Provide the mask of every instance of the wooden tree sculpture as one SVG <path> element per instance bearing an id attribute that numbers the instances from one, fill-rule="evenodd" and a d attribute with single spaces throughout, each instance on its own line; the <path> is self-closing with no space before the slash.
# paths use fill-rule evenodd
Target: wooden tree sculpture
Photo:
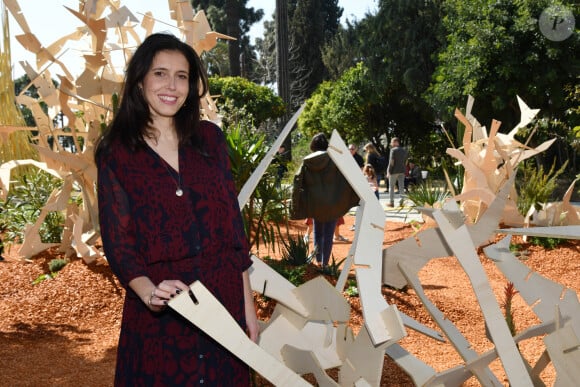
<path id="1" fill-rule="evenodd" d="M 464 191 L 439 209 L 429 211 L 437 224 L 383 250 L 385 214 L 337 131 L 332 134 L 328 153 L 360 198 L 355 238 L 335 287 L 320 276 L 297 288 L 255 256 L 250 277 L 253 290 L 278 301 L 269 323 L 264 323 L 258 345 L 250 341 L 211 293 L 199 281 L 190 285 L 192 295 L 184 292 L 170 301 L 170 306 L 276 385 L 307 385 L 301 374 L 312 373 L 320 386 L 379 386 L 385 353 L 392 358 L 421 386 L 459 385 L 473 376 L 484 386 L 502 386 L 501 382 L 488 365 L 499 358 L 510 386 L 543 385 L 539 374 L 551 361 L 558 373 L 558 385 L 573 385 L 580 377 L 580 307 L 576 293 L 531 271 L 508 251 L 509 237 L 484 248 L 487 255 L 516 287 L 542 322 L 512 337 L 475 251 L 498 233 L 519 233 L 579 238 L 580 232 L 576 226 L 498 230 L 500 222 L 522 224 L 523 219 L 515 214 L 514 170 L 520 161 L 546 149 L 551 141 L 531 150 L 513 139 L 517 129 L 527 125 L 536 112 L 520 101 L 522 120 L 508 135 L 499 134 L 499 122 L 494 121 L 489 135 L 470 113 L 473 100 L 469 100 L 466 116 L 457 111 L 457 118 L 467 127 L 462 149 L 448 149 L 466 168 Z M 114 102 L 122 81 L 114 53 L 127 58 L 142 38 L 152 33 L 156 20 L 149 11 L 140 20 L 118 1 L 97 0 L 81 2 L 77 10 L 66 8 L 83 26 L 45 47 L 30 30 L 16 0 L 2 0 L 22 29 L 16 40 L 36 56 L 36 67 L 21 61 L 22 66 L 38 90 L 39 100 L 18 94 L 15 101 L 30 108 L 36 121 L 35 128 L 18 126 L 19 122 L 0 122 L 1 141 L 7 141 L 4 133 L 37 130 L 36 145 L 40 160 L 10 160 L 0 166 L 0 195 L 8 195 L 12 168 L 25 164 L 41 169 L 63 180 L 62 188 L 53 192 L 35 223 L 26 227 L 24 243 L 18 253 L 24 258 L 30 258 L 50 246 L 40 242 L 39 227 L 48 211 L 66 212 L 66 225 L 60 248 L 89 262 L 104 254 L 94 246 L 99 236 L 95 188 L 96 171 L 92 155 L 95 141 L 102 127 L 112 119 Z M 463 268 L 480 306 L 493 348 L 485 353 L 477 353 L 455 325 L 428 299 L 417 274 L 430 260 L 454 255 Z M 188 1 L 168 0 L 176 31 L 199 52 L 212 49 L 218 38 L 228 38 L 211 30 L 203 12 L 194 14 Z M 407 334 L 406 327 L 418 331 L 428 340 L 449 340 L 463 360 L 462 364 L 439 372 L 406 350 L 399 342 Z M 383 284 L 397 288 L 412 287 L 440 330 L 432 329 L 405 315 L 383 298 L 381 291 Z M 301 113 L 301 108 L 289 121 L 281 134 L 240 192 L 238 199 L 242 208 Z M 365 324 L 356 336 L 348 326 L 349 306 L 342 294 L 350 271 L 355 271 Z M 82 39 L 90 42 L 90 53 L 84 55 L 84 70 L 75 78 L 60 57 L 66 43 Z M 544 334 L 545 354 L 532 366 L 520 355 L 517 346 L 520 341 Z M 72 153 L 56 142 L 53 150 L 47 139 L 52 136 L 70 136 L 78 152 Z M 219 115 L 211 96 L 202 99 L 205 117 L 219 122 Z M 578 214 L 567 196 L 559 209 L 572 213 L 566 221 L 577 224 Z M 60 112 L 66 117 L 70 131 L 55 127 L 54 118 Z M 60 68 L 59 86 L 55 88 L 48 68 Z M 339 368 L 339 381 L 331 379 L 325 371 L 330 368 Z M 82 205 L 68 203 L 73 195 L 82 195 Z M 40 100 L 48 105 L 48 115 L 41 109 Z M 3 82 L 10 72 L 2 72 Z"/>

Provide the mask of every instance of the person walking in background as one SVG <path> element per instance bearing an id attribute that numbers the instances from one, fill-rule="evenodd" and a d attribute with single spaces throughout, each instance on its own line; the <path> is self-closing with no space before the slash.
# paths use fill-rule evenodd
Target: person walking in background
<path id="1" fill-rule="evenodd" d="M 352 143 L 350 144 L 349 145 L 349 150 L 351 154 L 355 160 L 358 166 L 362 169 L 364 165 L 364 160 L 362 156 L 358 153 L 358 146 Z M 354 231 L 356 228 L 356 223 L 355 223 L 350 227 L 349 231 Z M 357 206 L 356 211 L 357 214 L 358 212 L 360 207 Z M 355 217 L 356 219 L 356 215 L 355 213 Z"/>
<path id="2" fill-rule="evenodd" d="M 287 164 L 288 160 L 287 152 L 285 146 L 282 144 L 279 148 L 275 156 L 274 157 L 274 161 L 276 165 L 276 176 L 275 183 L 277 188 L 280 189 L 281 187 L 281 182 L 285 175 L 288 170 Z"/>
<path id="3" fill-rule="evenodd" d="M 389 200 L 388 207 L 394 207 L 394 194 L 395 184 L 397 184 L 399 195 L 403 196 L 404 190 L 404 186 L 406 163 L 408 156 L 407 150 L 400 146 L 400 141 L 398 137 L 393 137 L 390 144 L 391 147 L 389 157 L 389 163 L 387 169 L 387 175 L 389 182 Z"/>
<path id="4" fill-rule="evenodd" d="M 98 173 L 97 185 L 100 228 L 104 252 L 112 271 L 126 290 L 116 361 L 115 386 L 172 385 L 209 385 L 250 386 L 249 366 L 166 305 L 169 299 L 189 290 L 189 284 L 199 280 L 213 293 L 253 341 L 257 341 L 259 330 L 248 270 L 252 264 L 228 156 L 224 134 L 216 125 L 200 118 L 200 99 L 208 90 L 207 79 L 200 60 L 193 48 L 172 35 L 160 33 L 148 36 L 134 53 L 128 65 L 118 111 L 110 125 L 98 141 L 95 156 Z"/>
<path id="5" fill-rule="evenodd" d="M 364 160 L 362 156 L 358 153 L 358 147 L 354 144 L 349 144 L 349 150 L 351 154 L 354 158 L 358 166 L 362 169 L 364 165 Z"/>
<path id="6" fill-rule="evenodd" d="M 421 184 L 423 179 L 422 180 L 422 175 L 420 167 L 412 160 L 408 160 L 407 167 L 405 179 L 405 191 L 408 191 L 409 187 L 415 185 Z"/>
<path id="7" fill-rule="evenodd" d="M 304 219 L 309 217 L 313 218 L 313 232 L 315 255 L 317 265 L 324 267 L 328 265 L 331 256 L 334 234 L 338 219 L 359 203 L 359 198 L 327 153 L 328 141 L 324 133 L 318 133 L 312 139 L 310 145 L 311 154 L 305 157 L 294 179 L 292 198 L 292 203 L 290 211 L 291 219 Z"/>
<path id="8" fill-rule="evenodd" d="M 377 198 L 378 200 L 379 198 L 379 190 L 377 177 L 375 173 L 374 169 L 371 164 L 365 164 L 363 170 L 363 174 L 367 180 L 371 189 L 374 193 Z"/>
<path id="9" fill-rule="evenodd" d="M 335 225 L 334 237 L 333 238 L 334 242 L 350 242 L 349 239 L 340 234 L 340 227 L 345 224 L 344 216 L 342 216 L 337 219 L 336 227 Z"/>
<path id="10" fill-rule="evenodd" d="M 339 217 L 337 220 L 335 229 L 334 234 L 334 241 L 347 242 L 349 242 L 349 239 L 345 237 L 340 234 L 340 226 L 344 225 L 345 224 L 344 217 Z M 304 243 L 308 244 L 310 240 L 310 237 L 311 227 L 313 223 L 313 219 L 312 218 L 308 218 L 304 221 L 307 226 L 307 228 L 305 234 L 303 238 Z"/>
<path id="11" fill-rule="evenodd" d="M 372 166 L 377 177 L 377 183 L 380 187 L 381 176 L 384 176 L 385 170 L 386 172 L 388 162 L 385 157 L 380 154 L 376 148 L 373 143 L 367 143 L 363 149 L 366 155 L 365 158 L 365 164 L 369 164 Z M 385 179 L 385 183 L 387 191 L 389 189 L 389 185 L 387 179 Z"/>

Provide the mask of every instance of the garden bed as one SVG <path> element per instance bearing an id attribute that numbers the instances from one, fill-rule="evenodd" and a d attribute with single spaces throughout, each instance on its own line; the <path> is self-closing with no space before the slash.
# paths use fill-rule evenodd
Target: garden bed
<path id="1" fill-rule="evenodd" d="M 87 265 L 77 258 L 64 267 L 55 278 L 33 285 L 34 280 L 48 271 L 48 263 L 54 258 L 61 257 L 55 249 L 48 250 L 28 262 L 16 260 L 14 247 L 0 264 L 0 358 L 3 362 L 0 385 L 15 386 L 57 385 L 62 386 L 111 386 L 113 380 L 116 346 L 121 317 L 123 291 L 105 261 L 99 260 L 94 264 Z M 420 279 L 428 296 L 458 328 L 478 353 L 492 348 L 485 336 L 483 320 L 467 277 L 454 257 L 434 259 L 420 271 Z M 580 288 L 580 246 L 578 241 L 564 243 L 551 250 L 523 242 L 519 236 L 513 239 L 523 253 L 520 258 L 532 269 L 578 292 Z M 438 371 L 442 371 L 462 363 L 460 358 L 449 343 L 439 343 L 408 329 L 408 336 L 399 342 L 402 346 Z M 437 328 L 412 289 L 400 292 L 383 286 L 383 295 L 389 304 L 396 304 L 398 309 L 429 327 Z M 413 386 L 409 377 L 389 358 L 385 357 L 381 386 Z M 513 302 L 516 329 L 520 331 L 539 322 L 522 299 L 517 294 Z M 480 259 L 500 303 L 507 281 L 489 260 L 479 251 Z M 415 232 L 410 225 L 399 223 L 387 223 L 384 246 L 400 241 Z M 540 337 L 523 342 L 520 347 L 525 357 L 535 363 L 544 348 Z M 357 333 L 362 323 L 361 306 L 358 297 L 348 297 L 351 307 L 351 327 Z M 345 257 L 352 243 L 335 243 L 333 251 L 336 257 Z M 347 216 L 340 233 L 351 240 L 354 235 L 349 229 L 355 217 Z M 550 365 L 541 376 L 547 385 L 554 385 L 555 370 Z M 258 297 L 262 319 L 267 319 L 272 306 Z M 293 236 L 306 231 L 303 222 L 292 222 L 290 232 Z M 496 360 L 490 367 L 507 386 L 500 363 Z M 258 252 L 261 257 L 279 257 L 278 253 L 262 249 Z M 313 266 L 308 271 L 310 277 L 319 274 Z M 472 377 L 465 385 L 479 385 Z M 336 378 L 336 369 L 330 372 Z"/>

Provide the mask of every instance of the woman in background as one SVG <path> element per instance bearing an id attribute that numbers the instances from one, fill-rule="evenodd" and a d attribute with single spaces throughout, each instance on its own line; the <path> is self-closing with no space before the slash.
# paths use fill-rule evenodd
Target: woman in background
<path id="1" fill-rule="evenodd" d="M 365 164 L 363 168 L 363 174 L 367 180 L 371 189 L 374 193 L 377 198 L 378 200 L 379 198 L 379 190 L 378 185 L 377 176 L 375 173 L 374 169 L 371 164 Z"/>
<path id="2" fill-rule="evenodd" d="M 327 151 L 329 143 L 324 133 L 318 133 L 312 139 L 310 145 L 311 153 L 304 158 L 301 166 L 294 180 L 292 198 L 291 219 L 313 218 L 313 231 L 316 265 L 323 267 L 327 266 L 330 260 L 332 251 L 334 234 L 338 219 L 359 203 L 358 197 L 330 157 Z"/>

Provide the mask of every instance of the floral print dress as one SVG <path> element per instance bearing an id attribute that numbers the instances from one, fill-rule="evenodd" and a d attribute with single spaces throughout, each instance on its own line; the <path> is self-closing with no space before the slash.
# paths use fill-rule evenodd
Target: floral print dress
<path id="1" fill-rule="evenodd" d="M 98 161 L 98 191 L 100 226 L 104 252 L 112 270 L 126 290 L 120 337 L 118 347 L 115 381 L 116 386 L 184 386 L 201 385 L 224 386 L 249 385 L 249 369 L 244 363 L 188 321 L 169 308 L 157 313 L 150 311 L 140 298 L 127 286 L 136 277 L 147 276 L 156 284 L 165 279 L 178 279 L 187 284 L 200 280 L 221 302 L 244 329 L 245 323 L 242 272 L 250 268 L 249 246 L 245 235 L 223 134 L 217 126 L 204 120 L 200 128 L 205 156 L 190 146 L 182 146 L 179 150 L 179 174 L 174 170 L 149 147 L 133 151 L 115 141 L 109 152 L 103 153 Z M 175 196 L 179 184 L 183 190 L 183 196 Z"/>

